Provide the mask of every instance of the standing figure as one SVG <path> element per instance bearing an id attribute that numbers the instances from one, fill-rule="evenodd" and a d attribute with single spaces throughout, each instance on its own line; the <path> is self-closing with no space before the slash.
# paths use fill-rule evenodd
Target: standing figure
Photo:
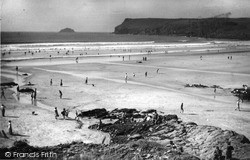
<path id="1" fill-rule="evenodd" d="M 9 134 L 12 135 L 13 133 L 11 120 L 9 120 L 8 127 Z"/>
<path id="2" fill-rule="evenodd" d="M 237 104 L 237 108 L 236 106 L 235 110 L 239 110 L 240 112 L 240 99 L 238 99 L 236 103 Z"/>
<path id="3" fill-rule="evenodd" d="M 2 98 L 6 99 L 4 89 L 2 87 L 1 92 L 1 98 L 4 97 Z"/>
<path id="4" fill-rule="evenodd" d="M 135 73 L 133 73 L 133 77 L 135 77 Z"/>
<path id="5" fill-rule="evenodd" d="M 85 84 L 88 84 L 88 77 L 86 77 L 85 82 Z"/>
<path id="6" fill-rule="evenodd" d="M 181 109 L 180 113 L 184 113 L 183 103 L 182 102 L 180 109 Z"/>
<path id="7" fill-rule="evenodd" d="M 226 160 L 228 160 L 232 159 L 232 152 L 234 149 L 231 145 L 231 144 L 229 141 L 226 149 L 226 158 L 225 156 Z"/>
<path id="8" fill-rule="evenodd" d="M 60 85 L 61 86 L 63 86 L 63 83 L 61 78 Z"/>
<path id="9" fill-rule="evenodd" d="M 123 59 L 124 62 L 124 56 L 122 57 Z"/>
<path id="10" fill-rule="evenodd" d="M 5 105 L 2 104 L 1 107 L 2 117 L 5 117 L 5 107 L 6 109 Z"/>
<path id="11" fill-rule="evenodd" d="M 66 113 L 66 109 L 64 107 L 63 110 L 61 113 L 63 117 L 63 119 L 65 119 Z"/>
<path id="12" fill-rule="evenodd" d="M 34 99 L 36 99 L 37 93 L 37 89 L 35 87 L 34 95 Z"/>
<path id="13" fill-rule="evenodd" d="M 54 110 L 55 112 L 55 118 L 56 120 L 58 116 L 59 117 L 58 111 L 56 106 Z"/>
<path id="14" fill-rule="evenodd" d="M 51 78 L 50 82 L 50 86 L 52 86 L 53 82 Z"/>
<path id="15" fill-rule="evenodd" d="M 145 72 L 145 77 L 147 77 L 147 72 Z"/>
<path id="16" fill-rule="evenodd" d="M 214 88 L 214 93 L 216 93 L 216 88 Z"/>
<path id="17" fill-rule="evenodd" d="M 127 72 L 125 75 L 125 83 L 127 83 L 128 77 Z"/>
<path id="18" fill-rule="evenodd" d="M 59 95 L 60 99 L 62 99 L 62 95 L 63 95 L 61 90 L 59 90 Z"/>
<path id="19" fill-rule="evenodd" d="M 18 66 L 16 66 L 16 71 L 18 74 Z"/>
<path id="20" fill-rule="evenodd" d="M 159 69 L 157 69 L 157 75 L 159 73 Z"/>

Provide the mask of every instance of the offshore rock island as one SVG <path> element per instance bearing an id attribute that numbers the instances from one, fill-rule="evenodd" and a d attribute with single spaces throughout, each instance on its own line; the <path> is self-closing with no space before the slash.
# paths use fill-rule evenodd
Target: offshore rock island
<path id="1" fill-rule="evenodd" d="M 182 36 L 195 37 L 214 38 L 233 39 L 250 40 L 250 18 L 224 18 L 226 17 L 219 18 L 213 17 L 215 18 L 208 18 L 200 19 L 196 18 L 185 19 L 187 18 L 175 19 L 170 19 L 148 18 L 141 18 L 136 19 L 126 18 L 123 23 L 115 27 L 114 34 L 123 34 L 146 35 L 171 35 Z"/>
<path id="2" fill-rule="evenodd" d="M 73 29 L 69 28 L 66 28 L 62 29 L 58 32 L 61 33 L 74 33 L 75 31 Z"/>

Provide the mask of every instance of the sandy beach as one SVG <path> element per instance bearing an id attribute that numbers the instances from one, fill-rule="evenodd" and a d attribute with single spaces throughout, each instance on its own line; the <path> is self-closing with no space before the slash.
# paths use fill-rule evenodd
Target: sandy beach
<path id="1" fill-rule="evenodd" d="M 14 136 L 8 135 L 9 139 L 1 137 L 1 147 L 13 145 L 14 140 L 27 139 L 32 146 L 49 146 L 76 141 L 82 141 L 86 143 L 101 143 L 106 136 L 105 144 L 109 144 L 109 134 L 102 132 L 88 129 L 88 125 L 98 123 L 97 119 L 81 119 L 81 124 L 75 120 L 75 112 L 98 108 L 105 108 L 109 110 L 117 108 L 135 108 L 139 110 L 155 109 L 162 113 L 178 115 L 183 121 L 196 123 L 200 125 L 209 125 L 219 127 L 225 130 L 233 130 L 250 138 L 250 129 L 249 122 L 250 104 L 248 100 L 241 103 L 241 111 L 235 111 L 237 98 L 230 92 L 235 88 L 241 88 L 243 84 L 250 85 L 250 41 L 215 41 L 211 42 L 189 43 L 175 43 L 133 42 L 127 43 L 85 43 L 31 44 L 20 45 L 16 44 L 2 46 L 2 54 L 5 53 L 1 60 L 1 83 L 13 81 L 25 88 L 30 81 L 33 85 L 29 88 L 37 88 L 37 101 L 32 103 L 30 94 L 21 93 L 19 99 L 17 96 L 16 87 L 4 89 L 6 98 L 1 98 L 1 103 L 6 106 L 6 117 L 0 117 L 1 129 L 7 131 L 7 121 L 12 120 Z M 63 120 L 61 114 L 57 121 L 54 116 L 54 107 L 58 108 L 59 114 L 64 107 L 70 111 L 68 120 Z M 220 86 L 215 93 L 213 87 L 203 88 L 197 88 L 185 87 L 186 84 L 200 84 L 208 86 Z M 184 113 L 180 113 L 180 104 L 184 102 Z M 124 83 L 125 73 L 128 73 L 128 82 Z M 63 94 L 62 99 L 59 98 L 59 89 Z M 62 78 L 64 86 L 59 86 Z M 147 57 L 147 61 L 142 61 L 143 57 Z M 88 76 L 88 84 L 84 83 Z M 50 86 L 50 79 L 54 81 Z M 32 116 L 33 110 L 37 114 Z M 18 73 L 15 72 L 18 65 Z M 232 56 L 232 59 L 227 58 Z"/>

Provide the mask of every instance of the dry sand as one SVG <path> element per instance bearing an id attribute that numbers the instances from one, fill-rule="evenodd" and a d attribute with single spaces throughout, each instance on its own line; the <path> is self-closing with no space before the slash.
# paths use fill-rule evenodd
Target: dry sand
<path id="1" fill-rule="evenodd" d="M 198 124 L 215 126 L 238 132 L 250 138 L 250 129 L 249 122 L 250 104 L 245 100 L 241 105 L 242 111 L 235 111 L 237 98 L 230 93 L 231 89 L 246 84 L 250 85 L 250 61 L 249 42 L 226 42 L 222 43 L 170 44 L 115 44 L 93 45 L 81 47 L 72 45 L 67 46 L 70 50 L 70 55 L 58 54 L 58 49 L 61 53 L 65 46 L 44 47 L 42 52 L 36 53 L 32 56 L 28 51 L 31 46 L 22 46 L 22 50 L 16 46 L 11 46 L 11 54 L 4 57 L 1 65 L 2 73 L 1 77 L 2 81 L 10 81 L 6 77 L 11 78 L 21 84 L 34 83 L 33 88 L 37 88 L 38 92 L 37 103 L 31 103 L 30 95 L 21 94 L 19 100 L 16 99 L 15 87 L 11 90 L 5 91 L 8 95 L 7 100 L 1 99 L 3 104 L 7 106 L 6 117 L 1 119 L 1 128 L 7 131 L 7 121 L 12 119 L 14 131 L 20 135 L 12 136 L 8 139 L 1 138 L 1 146 L 10 146 L 16 139 L 27 139 L 31 145 L 43 146 L 64 143 L 79 140 L 88 143 L 100 143 L 106 137 L 105 143 L 109 142 L 108 134 L 87 129 L 89 124 L 97 123 L 97 120 L 82 119 L 83 125 L 81 129 L 78 128 L 79 124 L 74 119 L 76 110 L 87 110 L 97 108 L 105 108 L 109 110 L 117 108 L 135 108 L 140 110 L 151 109 L 156 109 L 167 114 L 177 114 L 183 121 L 192 121 Z M 54 120 L 54 107 L 58 107 L 59 112 L 64 108 L 70 109 L 69 120 Z M 216 85 L 223 87 L 214 94 L 213 88 L 184 88 L 187 83 L 191 84 L 196 83 L 209 86 Z M 180 105 L 183 101 L 185 113 L 180 115 Z M 16 76 L 15 67 L 19 65 L 20 75 Z M 58 90 L 63 91 L 63 99 L 59 98 Z M 85 77 L 89 77 L 89 85 L 84 84 Z M 125 73 L 128 73 L 128 84 L 124 80 Z M 146 56 L 149 60 L 136 63 Z M 22 76 L 21 73 L 30 73 L 30 76 Z M 79 57 L 79 62 L 75 63 L 75 57 Z M 233 60 L 228 60 L 228 56 L 233 56 Z M 63 78 L 63 86 L 58 85 Z M 144 76 L 144 72 L 148 72 L 148 77 Z M 53 78 L 53 85 L 48 84 Z M 34 110 L 38 115 L 31 115 Z M 85 52 L 89 53 L 80 56 L 78 55 Z M 33 51 L 39 48 L 32 46 Z M 47 55 L 53 55 L 50 60 Z M 10 49 L 6 45 L 4 50 Z M 159 74 L 155 73 L 159 67 Z M 24 51 L 28 52 L 25 57 Z M 15 59 L 17 61 L 6 61 Z M 121 59 L 124 54 L 124 61 Z M 135 73 L 135 78 L 131 75 Z"/>

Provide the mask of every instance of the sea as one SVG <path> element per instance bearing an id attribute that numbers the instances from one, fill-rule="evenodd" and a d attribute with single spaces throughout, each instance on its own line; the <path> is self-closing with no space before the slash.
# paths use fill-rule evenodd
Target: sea
<path id="1" fill-rule="evenodd" d="M 69 33 L 49 32 L 1 32 L 1 44 L 16 44 L 37 43 L 59 43 L 80 42 L 139 42 L 152 41 L 156 43 L 177 42 L 183 43 L 194 42 L 198 42 L 207 41 L 207 39 L 200 38 L 194 37 L 178 36 L 174 36 L 152 35 L 141 35 L 121 34 L 117 34 L 105 32 L 81 32 Z"/>

